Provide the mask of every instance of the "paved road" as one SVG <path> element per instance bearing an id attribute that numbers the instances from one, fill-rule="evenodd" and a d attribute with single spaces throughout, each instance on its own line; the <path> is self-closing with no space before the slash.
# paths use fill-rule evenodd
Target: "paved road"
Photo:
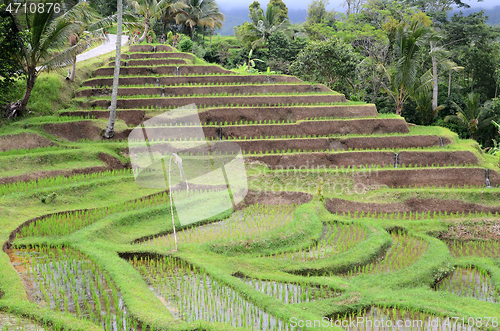
<path id="1" fill-rule="evenodd" d="M 83 61 L 97 56 L 111 52 L 116 50 L 116 47 L 117 35 L 109 34 L 108 36 L 110 41 L 106 42 L 105 42 L 101 45 L 91 50 L 78 55 L 77 56 L 77 62 Z M 128 37 L 124 36 L 122 36 L 122 45 L 123 45 L 128 41 Z"/>

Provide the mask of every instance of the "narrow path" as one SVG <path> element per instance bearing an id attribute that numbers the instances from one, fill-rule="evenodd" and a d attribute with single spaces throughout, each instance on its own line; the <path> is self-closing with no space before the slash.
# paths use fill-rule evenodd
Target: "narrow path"
<path id="1" fill-rule="evenodd" d="M 108 35 L 109 40 L 104 42 L 103 44 L 93 49 L 78 55 L 77 58 L 77 62 L 83 61 L 101 55 L 114 51 L 116 50 L 117 35 L 111 34 Z M 122 36 L 121 42 L 122 46 L 128 41 L 128 36 Z"/>

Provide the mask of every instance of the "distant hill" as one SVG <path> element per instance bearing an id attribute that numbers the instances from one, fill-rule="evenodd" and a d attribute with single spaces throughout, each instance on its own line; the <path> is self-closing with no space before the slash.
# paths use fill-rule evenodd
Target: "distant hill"
<path id="1" fill-rule="evenodd" d="M 465 9 L 455 10 L 451 13 L 453 14 L 457 12 L 461 11 L 466 15 L 483 10 L 485 11 L 485 15 L 489 17 L 488 23 L 492 25 L 495 25 L 500 23 L 500 6 L 494 6 L 496 7 L 486 9 L 478 7 L 471 8 Z"/>
<path id="2" fill-rule="evenodd" d="M 248 7 L 234 8 L 225 8 L 220 6 L 221 11 L 226 17 L 225 21 L 221 30 L 216 32 L 222 35 L 234 35 L 234 27 L 248 21 L 250 21 L 248 17 Z M 289 9 L 289 18 L 292 23 L 300 23 L 306 21 L 307 13 L 306 9 Z M 485 14 L 489 17 L 488 23 L 492 25 L 500 24 L 500 6 L 496 6 L 485 10 Z M 460 11 L 464 12 L 465 16 L 484 9 L 478 7 L 476 8 L 470 8 L 451 11 L 450 15 Z"/>
<path id="3" fill-rule="evenodd" d="M 220 6 L 220 11 L 225 15 L 225 19 L 222 29 L 216 32 L 222 35 L 234 35 L 234 27 L 243 23 L 250 20 L 248 16 L 248 7 L 234 8 L 225 8 L 222 6 Z M 288 14 L 289 18 L 292 23 L 300 23 L 306 21 L 307 13 L 306 9 L 290 9 Z"/>

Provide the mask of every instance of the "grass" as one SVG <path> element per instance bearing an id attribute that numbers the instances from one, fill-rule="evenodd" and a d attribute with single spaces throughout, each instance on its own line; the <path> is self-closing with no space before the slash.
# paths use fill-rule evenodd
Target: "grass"
<path id="1" fill-rule="evenodd" d="M 32 111 L 34 116 L 40 116 L 51 115 L 60 110 L 69 107 L 73 101 L 74 91 L 78 89 L 82 82 L 92 77 L 94 70 L 108 62 L 109 62 L 109 55 L 103 55 L 84 62 L 77 63 L 77 71 L 75 81 L 71 82 L 66 79 L 68 67 L 62 68 L 50 73 L 42 72 L 37 79 L 34 87 L 27 107 L 28 111 Z M 13 87 L 9 90 L 9 94 L 4 96 L 1 103 L 8 102 L 14 102 L 23 97 L 26 87 L 25 80 L 21 78 L 16 81 Z"/>

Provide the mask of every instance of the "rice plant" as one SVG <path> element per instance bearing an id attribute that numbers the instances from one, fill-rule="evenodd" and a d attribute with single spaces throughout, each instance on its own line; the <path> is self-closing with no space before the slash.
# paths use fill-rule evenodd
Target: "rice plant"
<path id="1" fill-rule="evenodd" d="M 36 247 L 32 249 L 24 249 L 16 250 L 9 256 L 26 284 L 32 284 L 27 289 L 30 293 L 31 301 L 49 309 L 70 313 L 78 317 L 92 322 L 100 326 L 106 331 L 137 330 L 138 322 L 128 315 L 120 294 L 107 273 L 101 271 L 96 264 L 79 252 L 69 248 L 61 248 Z"/>
<path id="2" fill-rule="evenodd" d="M 0 196 L 15 193 L 25 192 L 45 188 L 83 182 L 100 179 L 108 178 L 111 176 L 131 176 L 133 172 L 129 169 L 124 169 L 122 170 L 112 170 L 93 173 L 68 176 L 62 176 L 41 178 L 27 182 L 17 182 L 9 184 L 0 185 Z"/>
<path id="3" fill-rule="evenodd" d="M 346 252 L 357 245 L 357 244 L 366 239 L 367 235 L 366 231 L 362 226 L 350 224 L 336 223 L 334 224 L 326 224 L 324 227 L 323 233 L 320 239 L 315 245 L 305 248 L 297 249 L 293 251 L 285 252 L 272 256 L 283 260 L 289 260 L 308 261 L 322 259 Z"/>
<path id="4" fill-rule="evenodd" d="M 108 207 L 83 210 L 79 210 L 61 213 L 47 215 L 37 220 L 22 228 L 15 238 L 36 237 L 47 237 L 64 236 L 81 229 L 105 217 L 119 213 L 146 208 L 162 205 L 169 203 L 168 193 L 163 192 L 146 197 L 126 202 L 121 204 Z"/>
<path id="5" fill-rule="evenodd" d="M 254 330 L 293 330 L 290 326 L 283 321 L 271 315 L 250 301 L 241 294 L 223 282 L 215 279 L 203 271 L 183 261 L 169 257 L 163 257 L 162 259 L 140 258 L 135 257 L 129 261 L 142 275 L 155 293 L 175 317 L 190 322 L 200 320 L 223 323 L 236 327 L 244 327 Z"/>
<path id="6" fill-rule="evenodd" d="M 292 221 L 295 205 L 284 205 L 278 206 L 254 205 L 239 211 L 235 212 L 228 219 L 214 223 L 186 229 L 177 232 L 177 240 L 179 244 L 184 243 L 189 243 L 202 244 L 218 240 L 235 243 L 250 238 L 258 238 L 269 235 L 269 233 L 288 224 Z M 149 239 L 140 244 L 168 247 L 175 247 L 173 234 L 163 236 Z"/>
<path id="7" fill-rule="evenodd" d="M 495 258 L 500 256 L 500 242 L 492 241 L 463 241 L 456 240 L 448 242 L 448 246 L 452 255 L 455 257 L 460 257 L 471 256 L 491 258 Z"/>
<path id="8" fill-rule="evenodd" d="M 415 309 L 378 307 L 373 307 L 356 312 L 347 313 L 337 317 L 330 319 L 330 325 L 341 327 L 349 331 L 368 331 L 383 330 L 391 331 L 395 330 L 416 331 L 471 331 L 475 330 L 474 325 L 468 325 L 467 320 L 463 321 L 440 315 L 425 313 Z"/>
<path id="9" fill-rule="evenodd" d="M 333 290 L 326 286 L 322 286 L 310 285 L 305 283 L 283 282 L 279 282 L 267 280 L 262 280 L 245 277 L 241 280 L 256 290 L 268 295 L 276 298 L 288 304 L 307 302 L 335 297 L 340 295 L 340 292 Z"/>
<path id="10" fill-rule="evenodd" d="M 467 268 L 460 267 L 455 270 L 452 274 L 441 281 L 435 286 L 435 290 L 446 291 L 460 296 L 471 297 L 483 301 L 495 303 L 500 302 L 500 296 L 487 272 L 478 269 L 471 266 L 465 267 Z"/>
<path id="11" fill-rule="evenodd" d="M 393 243 L 390 249 L 386 253 L 384 257 L 380 260 L 366 265 L 356 267 L 343 276 L 351 277 L 363 274 L 364 275 L 376 275 L 384 273 L 388 273 L 403 269 L 415 263 L 428 249 L 428 243 L 420 239 L 414 237 L 400 230 L 391 233 Z"/>
<path id="12" fill-rule="evenodd" d="M 0 331 L 40 331 L 57 330 L 61 330 L 62 327 L 58 325 L 54 325 L 53 327 L 48 327 L 46 322 L 44 325 L 23 317 L 16 316 L 9 313 L 0 311 Z"/>

